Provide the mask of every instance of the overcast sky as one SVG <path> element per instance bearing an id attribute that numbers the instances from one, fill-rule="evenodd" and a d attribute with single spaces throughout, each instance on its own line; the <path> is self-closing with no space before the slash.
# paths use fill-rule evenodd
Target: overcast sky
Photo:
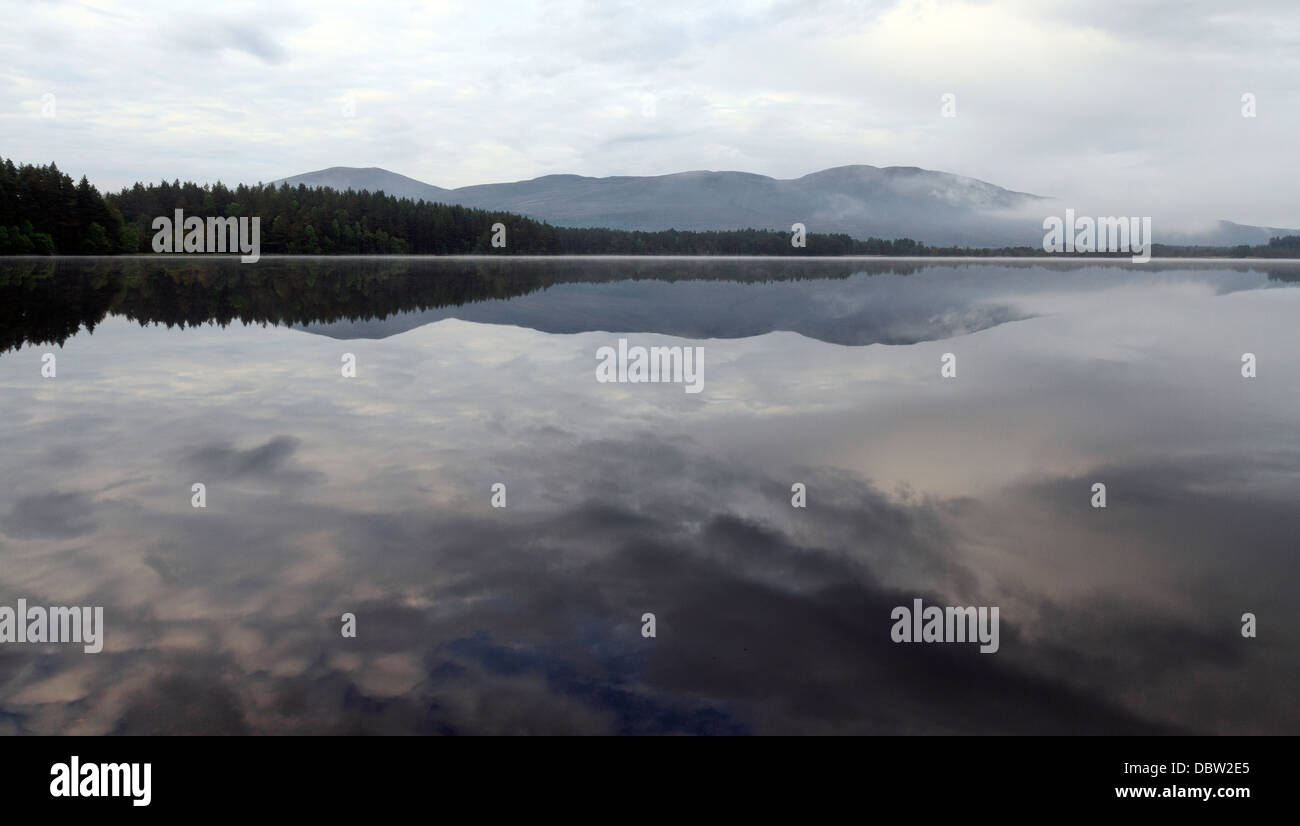
<path id="1" fill-rule="evenodd" d="M 843 164 L 919 166 L 971 176 L 1013 189 L 1066 198 L 1102 214 L 1171 214 L 1300 228 L 1300 2 L 1168 2 L 1073 0 L 704 3 L 657 0 L 570 2 L 365 2 L 223 3 L 209 12 L 189 12 L 167 2 L 3 2 L 4 35 L 0 35 L 0 154 L 22 162 L 50 162 L 107 190 L 140 180 L 265 181 L 330 166 L 379 166 L 443 187 L 524 179 L 552 173 L 652 175 L 695 169 L 740 170 L 787 178 Z M 956 117 L 942 118 L 941 97 L 955 94 Z M 1256 95 L 1256 118 L 1241 116 L 1245 93 Z"/>

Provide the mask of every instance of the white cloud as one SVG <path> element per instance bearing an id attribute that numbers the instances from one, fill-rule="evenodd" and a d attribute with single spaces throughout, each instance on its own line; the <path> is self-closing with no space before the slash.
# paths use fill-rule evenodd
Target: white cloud
<path id="1" fill-rule="evenodd" d="M 789 178 L 840 164 L 915 165 L 977 177 L 1014 189 L 1064 197 L 1107 214 L 1153 214 L 1298 227 L 1294 149 L 1300 137 L 1300 84 L 1296 84 L 1300 7 L 1284 2 L 1238 3 L 1226 12 L 1207 2 L 1118 3 L 1104 8 L 1085 0 L 906 1 L 875 3 L 827 2 L 716 4 L 612 2 L 426 3 L 238 3 L 192 15 L 166 3 L 54 3 L 14 5 L 0 52 L 0 119 L 5 155 L 27 162 L 54 162 L 107 188 L 165 178 L 254 182 L 335 165 L 380 166 L 445 187 L 563 173 L 594 175 L 659 174 L 698 168 L 732 168 Z M 1249 90 L 1259 99 L 1256 119 L 1240 117 L 1240 95 Z M 940 94 L 957 94 L 958 117 L 940 118 Z M 57 118 L 41 118 L 41 95 L 56 95 Z M 343 100 L 356 104 L 353 117 L 344 117 Z"/>

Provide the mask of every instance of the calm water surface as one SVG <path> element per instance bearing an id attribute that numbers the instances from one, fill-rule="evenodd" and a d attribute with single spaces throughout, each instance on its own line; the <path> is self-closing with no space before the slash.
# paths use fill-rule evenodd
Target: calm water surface
<path id="1" fill-rule="evenodd" d="M 1288 264 L 1126 264 L 814 261 L 434 261 L 414 259 L 264 259 L 260 264 L 181 259 L 0 260 L 0 604 L 104 606 L 105 651 L 91 655 L 72 645 L 0 644 L 0 733 L 1145 733 L 1300 733 L 1295 687 L 1300 679 L 1300 267 Z M 893 644 L 890 611 L 918 597 L 928 604 L 999 606 L 1000 651 L 981 655 L 973 645 Z M 598 384 L 595 351 L 623 337 L 633 344 L 703 346 L 704 392 L 688 395 L 679 384 Z M 807 508 L 791 507 L 792 483 L 807 484 Z M 1094 482 L 1107 484 L 1107 508 L 1090 507 Z M 190 507 L 194 482 L 207 485 L 207 508 Z M 356 614 L 357 638 L 340 635 L 342 613 Z M 507 485 L 507 508 L 491 507 L 493 483 Z M 1244 612 L 1258 616 L 1258 637 L 1242 638 Z M 940 378 L 941 356 L 956 356 L 957 378 Z M 1256 355 L 1258 377 L 1241 377 L 1242 354 Z M 643 613 L 656 614 L 657 637 L 642 638 Z M 56 355 L 57 377 L 41 377 L 43 354 Z M 356 356 L 356 378 L 340 375 L 345 352 Z"/>

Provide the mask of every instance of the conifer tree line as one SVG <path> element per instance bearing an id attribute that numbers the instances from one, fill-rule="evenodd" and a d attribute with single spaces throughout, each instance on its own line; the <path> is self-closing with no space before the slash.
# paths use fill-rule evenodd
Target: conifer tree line
<path id="1" fill-rule="evenodd" d="M 561 227 L 509 213 L 397 197 L 378 192 L 267 185 L 227 187 L 219 183 L 208 186 L 176 181 L 154 185 L 139 184 L 108 197 L 139 240 L 138 252 L 152 252 L 152 220 L 181 208 L 187 217 L 259 217 L 262 254 L 467 254 L 534 255 L 572 254 L 687 255 L 916 255 L 926 247 L 910 239 L 861 241 L 846 234 L 808 234 L 807 248 L 793 248 L 789 232 L 749 229 L 729 231 L 632 231 L 603 228 Z M 506 227 L 505 247 L 492 247 L 494 224 Z"/>
<path id="2" fill-rule="evenodd" d="M 0 163 L 0 255 L 104 255 L 153 252 L 153 219 L 183 210 L 187 217 L 260 217 L 261 252 L 267 254 L 704 255 L 1042 256 L 1042 249 L 1028 246 L 991 248 L 935 247 L 907 238 L 891 240 L 809 232 L 806 247 L 793 247 L 789 232 L 758 229 L 715 231 L 633 231 L 604 228 L 561 227 L 509 213 L 407 199 L 376 192 L 268 185 L 201 185 L 190 182 L 140 184 L 104 196 L 83 176 L 77 184 L 55 166 L 16 165 L 7 159 Z M 1226 248 L 1153 245 L 1157 256 L 1212 255 L 1276 258 L 1300 256 L 1300 236 L 1285 236 L 1261 245 Z M 506 226 L 506 247 L 492 247 L 493 224 Z"/>
<path id="3" fill-rule="evenodd" d="M 53 163 L 47 166 L 15 165 L 9 158 L 0 163 L 0 255 L 100 255 L 135 252 L 139 241 L 128 229 L 119 211 L 104 199 L 84 176 L 76 184 Z"/>

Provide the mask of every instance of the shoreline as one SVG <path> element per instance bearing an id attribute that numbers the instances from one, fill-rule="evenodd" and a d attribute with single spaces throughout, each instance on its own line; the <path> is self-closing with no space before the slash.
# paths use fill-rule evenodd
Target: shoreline
<path id="1" fill-rule="evenodd" d="M 358 254 L 320 255 L 291 253 L 287 254 L 262 254 L 259 259 L 304 260 L 375 260 L 526 261 L 565 260 L 642 261 L 788 261 L 941 262 L 945 261 L 976 262 L 1028 262 L 1117 263 L 1142 267 L 1157 263 L 1177 262 L 1181 263 L 1248 264 L 1300 264 L 1300 258 L 1284 258 L 1188 256 L 1152 256 L 1149 262 L 1133 262 L 1128 255 L 1107 256 L 1091 255 L 994 256 L 968 255 L 938 256 L 884 256 L 862 255 L 828 256 L 802 255 L 624 255 L 522 254 L 518 255 L 474 254 L 427 255 L 423 254 Z M 83 260 L 151 260 L 169 261 L 192 260 L 227 260 L 239 258 L 239 253 L 142 254 L 144 253 L 110 255 L 0 255 L 0 261 Z"/>

